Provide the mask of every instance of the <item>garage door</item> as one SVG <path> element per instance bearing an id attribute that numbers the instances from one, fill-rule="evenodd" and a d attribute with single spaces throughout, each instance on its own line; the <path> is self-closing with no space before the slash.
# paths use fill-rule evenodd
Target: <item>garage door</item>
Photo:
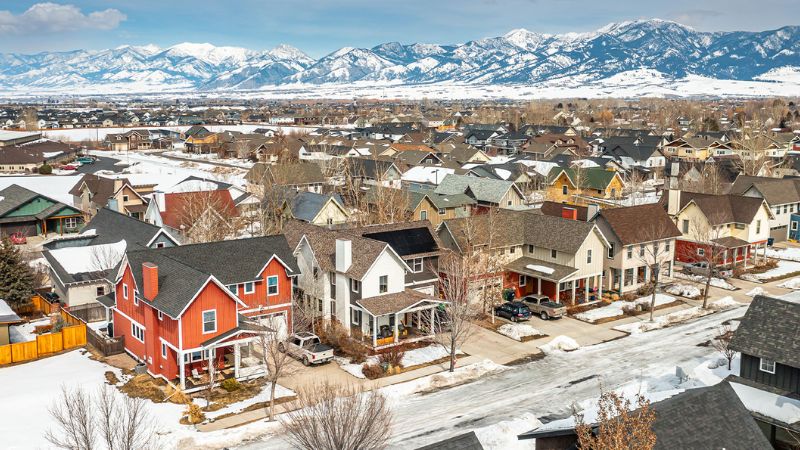
<path id="1" fill-rule="evenodd" d="M 285 313 L 272 314 L 274 315 L 264 316 L 259 318 L 259 323 L 269 328 L 278 332 L 278 337 L 282 340 L 286 338 L 288 333 L 288 328 Z"/>

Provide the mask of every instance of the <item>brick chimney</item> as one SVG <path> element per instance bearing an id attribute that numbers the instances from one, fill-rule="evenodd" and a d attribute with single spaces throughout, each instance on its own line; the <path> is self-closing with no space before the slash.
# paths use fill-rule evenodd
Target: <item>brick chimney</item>
<path id="1" fill-rule="evenodd" d="M 143 282 L 143 292 L 144 298 L 152 302 L 158 294 L 159 290 L 158 273 L 158 266 L 149 262 L 145 262 L 142 264 Z"/>

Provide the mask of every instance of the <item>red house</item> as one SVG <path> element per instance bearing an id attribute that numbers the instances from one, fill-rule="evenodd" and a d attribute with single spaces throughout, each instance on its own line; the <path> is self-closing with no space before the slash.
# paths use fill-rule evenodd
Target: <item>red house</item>
<path id="1" fill-rule="evenodd" d="M 146 364 L 149 374 L 169 380 L 179 380 L 181 387 L 190 393 L 208 382 L 208 369 L 211 364 L 226 378 L 248 379 L 263 375 L 264 369 L 255 346 L 260 335 L 275 330 L 281 333 L 291 332 L 292 284 L 299 271 L 284 236 L 274 236 L 188 245 L 178 247 L 135 250 L 128 251 L 116 274 L 113 313 L 113 336 L 124 336 L 126 351 L 138 360 Z"/>

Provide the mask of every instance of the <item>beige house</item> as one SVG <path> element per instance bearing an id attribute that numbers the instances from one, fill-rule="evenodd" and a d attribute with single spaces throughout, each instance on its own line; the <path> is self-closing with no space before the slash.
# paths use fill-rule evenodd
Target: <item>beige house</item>
<path id="1" fill-rule="evenodd" d="M 135 190 L 128 180 L 124 178 L 116 178 L 112 179 L 86 173 L 81 179 L 70 191 L 75 205 L 92 217 L 102 208 L 107 207 L 115 211 L 143 220 L 148 204 L 147 200 Z"/>
<path id="2" fill-rule="evenodd" d="M 320 226 L 333 225 L 339 225 L 347 222 L 350 216 L 348 212 L 345 208 L 342 200 L 339 195 L 326 195 L 305 191 L 300 191 L 284 200 L 282 209 L 285 217 L 298 220 Z"/>

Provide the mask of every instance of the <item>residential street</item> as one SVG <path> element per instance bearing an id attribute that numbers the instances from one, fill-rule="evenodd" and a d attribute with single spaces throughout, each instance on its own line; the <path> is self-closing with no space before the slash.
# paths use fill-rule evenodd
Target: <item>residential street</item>
<path id="1" fill-rule="evenodd" d="M 429 394 L 417 394 L 404 399 L 395 408 L 395 433 L 392 438 L 392 448 L 415 448 L 478 428 L 520 417 L 527 412 L 539 417 L 562 417 L 570 414 L 569 406 L 574 402 L 598 396 L 600 384 L 611 389 L 648 377 L 674 377 L 676 364 L 690 368 L 715 353 L 710 347 L 697 346 L 712 337 L 720 323 L 744 315 L 744 307 L 707 316 L 678 326 L 627 337 L 602 344 L 582 348 L 575 352 L 551 355 L 475 382 Z M 276 436 L 241 447 L 247 449 L 273 449 L 286 448 L 286 443 Z"/>

